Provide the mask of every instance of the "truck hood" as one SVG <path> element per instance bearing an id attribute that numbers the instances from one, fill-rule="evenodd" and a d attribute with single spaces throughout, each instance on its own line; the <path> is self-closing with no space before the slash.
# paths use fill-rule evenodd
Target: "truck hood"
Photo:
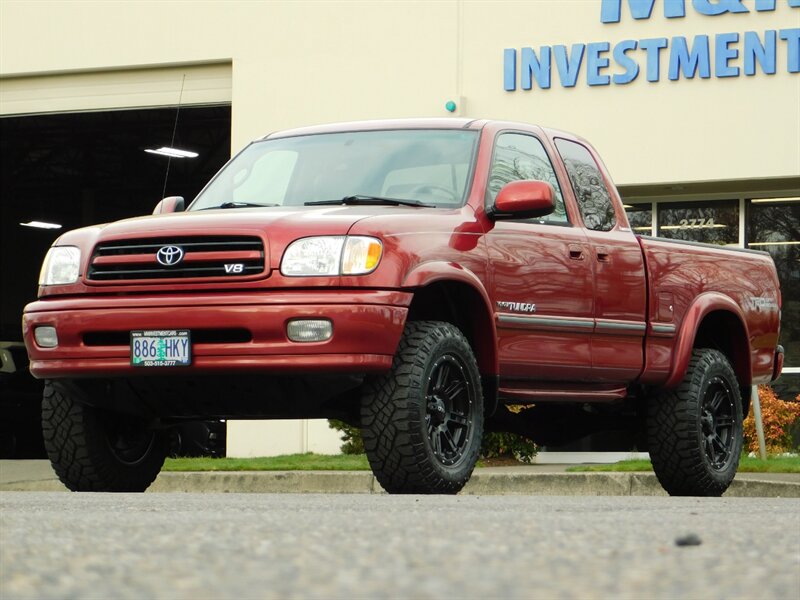
<path id="1" fill-rule="evenodd" d="M 292 241 L 305 237 L 321 235 L 346 235 L 358 221 L 371 217 L 381 217 L 381 221 L 389 224 L 393 221 L 404 224 L 403 229 L 415 222 L 418 228 L 439 220 L 439 216 L 456 213 L 460 211 L 397 206 L 337 206 L 327 207 L 288 207 L 217 209 L 137 217 L 75 230 L 65 233 L 56 241 L 55 245 L 73 245 L 81 248 L 83 257 L 88 257 L 97 243 L 105 241 L 142 238 L 201 235 L 252 235 L 264 239 L 272 268 L 276 268 L 285 249 Z"/>
<path id="2" fill-rule="evenodd" d="M 74 230 L 65 233 L 56 241 L 56 245 L 80 245 L 90 237 L 92 244 L 100 240 L 136 237 L 147 237 L 240 231 L 258 231 L 270 238 L 287 232 L 294 239 L 311 235 L 344 235 L 360 220 L 371 217 L 383 217 L 390 220 L 402 216 L 401 223 L 429 223 L 433 215 L 451 214 L 456 211 L 398 206 L 336 206 L 328 207 L 244 208 L 208 210 L 136 217 Z"/>

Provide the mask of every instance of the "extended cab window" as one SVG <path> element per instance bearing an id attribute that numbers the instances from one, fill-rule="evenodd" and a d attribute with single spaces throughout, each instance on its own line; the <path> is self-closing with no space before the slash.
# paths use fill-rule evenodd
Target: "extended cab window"
<path id="1" fill-rule="evenodd" d="M 556 139 L 555 144 L 565 164 L 584 224 L 589 229 L 599 231 L 609 231 L 615 226 L 616 222 L 614 207 L 600 171 L 594 159 L 586 147 L 574 142 L 562 139 Z"/>
<path id="2" fill-rule="evenodd" d="M 486 205 L 493 203 L 500 189 L 509 182 L 520 180 L 538 180 L 550 183 L 556 192 L 556 202 L 555 211 L 551 214 L 533 221 L 542 223 L 567 224 L 568 220 L 564 206 L 561 189 L 551 162 L 541 142 L 533 136 L 515 133 L 503 133 L 498 136 L 493 154 L 487 189 Z"/>

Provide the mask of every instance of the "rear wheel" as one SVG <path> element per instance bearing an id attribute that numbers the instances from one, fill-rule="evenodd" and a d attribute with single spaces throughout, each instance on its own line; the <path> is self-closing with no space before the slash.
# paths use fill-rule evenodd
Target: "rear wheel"
<path id="1" fill-rule="evenodd" d="M 165 431 L 149 428 L 146 422 L 136 417 L 102 410 L 81 402 L 65 390 L 48 382 L 45 386 L 42 408 L 42 424 L 45 446 L 55 472 L 67 488 L 73 491 L 122 492 L 143 492 L 157 476 L 162 466 L 168 450 L 168 441 Z"/>
<path id="2" fill-rule="evenodd" d="M 366 452 L 374 474 L 384 489 L 391 493 L 456 493 L 467 483 L 477 461 L 483 430 L 483 400 L 479 373 L 473 353 L 467 340 L 455 326 L 444 322 L 423 321 L 407 323 L 391 372 L 367 382 L 362 403 L 363 438 Z"/>
<path id="3" fill-rule="evenodd" d="M 654 470 L 661 484 L 670 495 L 720 496 L 728 488 L 736 473 L 742 448 L 743 422 L 740 388 L 733 370 L 725 355 L 713 349 L 695 349 L 684 379 L 676 389 L 664 392 L 648 399 L 647 416 L 648 447 Z"/>

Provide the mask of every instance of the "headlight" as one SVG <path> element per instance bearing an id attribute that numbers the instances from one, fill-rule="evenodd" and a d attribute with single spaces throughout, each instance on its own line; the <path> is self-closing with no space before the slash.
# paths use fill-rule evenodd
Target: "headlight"
<path id="1" fill-rule="evenodd" d="M 376 268 L 382 255 L 382 244 L 378 239 L 364 236 L 322 236 L 299 239 L 289 245 L 284 254 L 281 264 L 281 273 L 286 276 L 328 276 L 368 274 Z"/>
<path id="2" fill-rule="evenodd" d="M 75 283 L 78 279 L 80 263 L 80 251 L 77 247 L 69 246 L 56 246 L 50 248 L 44 260 L 40 274 L 39 285 L 59 285 Z"/>

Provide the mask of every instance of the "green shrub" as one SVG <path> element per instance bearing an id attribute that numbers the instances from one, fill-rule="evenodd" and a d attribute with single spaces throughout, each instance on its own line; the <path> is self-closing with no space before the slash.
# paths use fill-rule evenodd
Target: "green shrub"
<path id="1" fill-rule="evenodd" d="M 481 447 L 481 458 L 498 458 L 503 457 L 516 459 L 527 463 L 531 462 L 537 451 L 536 445 L 529 440 L 519 435 L 508 433 L 497 433 L 493 432 L 484 434 Z M 340 438 L 343 443 L 341 448 L 342 454 L 361 454 L 365 452 L 360 430 L 341 421 L 332 419 L 328 421 L 331 428 L 341 432 Z"/>
<path id="2" fill-rule="evenodd" d="M 523 436 L 511 433 L 496 432 L 484 433 L 481 448 L 481 458 L 514 458 L 523 463 L 531 463 L 537 453 L 538 449 L 534 443 Z"/>
<path id="3" fill-rule="evenodd" d="M 360 429 L 349 425 L 340 420 L 330 419 L 329 424 L 332 429 L 342 432 L 340 438 L 343 443 L 340 449 L 343 454 L 364 454 L 365 451 Z"/>

